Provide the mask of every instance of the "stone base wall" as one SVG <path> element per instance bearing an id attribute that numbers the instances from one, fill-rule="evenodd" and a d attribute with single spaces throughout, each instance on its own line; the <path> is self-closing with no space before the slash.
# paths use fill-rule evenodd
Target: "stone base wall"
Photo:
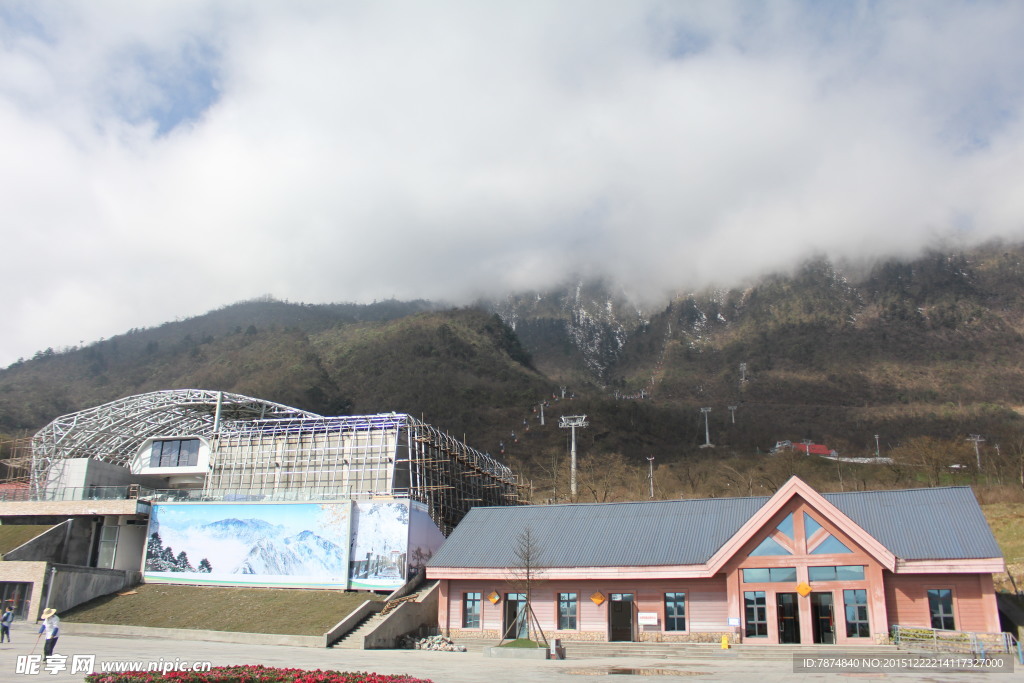
<path id="1" fill-rule="evenodd" d="M 713 643 L 720 644 L 723 636 L 728 636 L 730 644 L 738 642 L 738 638 L 734 633 L 728 632 L 700 632 L 684 633 L 662 632 L 646 632 L 638 634 L 637 641 L 642 642 L 671 643 Z"/>
<path id="2" fill-rule="evenodd" d="M 736 634 L 729 632 L 704 632 L 682 633 L 660 632 L 642 632 L 637 634 L 636 642 L 675 643 L 720 643 L 723 636 L 728 635 L 731 643 L 739 642 Z M 608 642 L 608 633 L 592 631 L 545 631 L 548 640 L 558 639 L 564 642 Z M 448 637 L 457 642 L 461 639 L 478 640 L 483 639 L 499 641 L 503 635 L 496 630 L 486 629 L 449 629 Z"/>

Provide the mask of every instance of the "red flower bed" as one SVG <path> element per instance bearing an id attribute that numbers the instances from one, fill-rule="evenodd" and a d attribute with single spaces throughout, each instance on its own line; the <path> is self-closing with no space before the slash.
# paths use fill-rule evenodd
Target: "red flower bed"
<path id="1" fill-rule="evenodd" d="M 244 666 L 216 667 L 207 672 L 170 672 L 166 673 L 134 671 L 114 673 L 90 673 L 85 679 L 86 683 L 161 683 L 165 682 L 186 683 L 432 683 L 428 680 L 416 678 L 405 675 L 389 675 L 364 672 L 349 672 L 272 668 L 259 665 L 248 665 Z"/>

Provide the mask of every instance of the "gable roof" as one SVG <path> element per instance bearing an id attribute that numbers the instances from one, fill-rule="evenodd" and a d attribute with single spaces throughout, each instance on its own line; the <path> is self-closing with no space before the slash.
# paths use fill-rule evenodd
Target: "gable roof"
<path id="1" fill-rule="evenodd" d="M 529 528 L 540 553 L 538 565 L 545 567 L 597 567 L 698 565 L 710 561 L 772 498 L 754 497 L 619 503 L 473 508 L 427 565 L 432 568 L 491 568 L 517 566 L 516 545 L 521 530 Z M 1002 554 L 969 486 L 940 488 L 820 494 L 820 495 L 900 560 L 998 559 Z M 801 489 L 807 486 L 798 480 Z"/>
<path id="2" fill-rule="evenodd" d="M 765 503 L 766 498 L 718 499 L 472 508 L 427 565 L 431 567 L 507 567 L 519 564 L 516 555 L 517 539 L 522 530 L 529 528 L 536 546 L 540 549 L 539 565 L 549 567 L 587 566 L 591 567 L 683 565 L 704 563 L 753 514 Z"/>

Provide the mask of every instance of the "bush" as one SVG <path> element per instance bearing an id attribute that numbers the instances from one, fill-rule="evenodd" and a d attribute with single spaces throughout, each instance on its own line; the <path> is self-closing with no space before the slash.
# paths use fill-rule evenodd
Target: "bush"
<path id="1" fill-rule="evenodd" d="M 171 672 L 167 673 L 135 671 L 115 673 L 91 673 L 84 679 L 88 683 L 156 683 L 170 681 L 181 683 L 432 683 L 428 680 L 415 678 L 405 675 L 389 675 L 366 672 L 347 672 L 273 668 L 260 665 L 216 667 L 207 672 Z"/>

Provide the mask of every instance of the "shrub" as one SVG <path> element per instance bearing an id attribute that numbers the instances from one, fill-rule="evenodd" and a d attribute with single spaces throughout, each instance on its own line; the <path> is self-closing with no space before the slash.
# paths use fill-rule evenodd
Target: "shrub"
<path id="1" fill-rule="evenodd" d="M 192 672 L 174 671 L 166 673 L 138 671 L 111 673 L 90 673 L 85 679 L 86 683 L 153 683 L 172 682 L 181 683 L 432 683 L 428 680 L 411 677 L 403 674 L 391 675 L 363 672 L 348 672 L 273 668 L 259 665 L 216 667 L 207 672 Z"/>

